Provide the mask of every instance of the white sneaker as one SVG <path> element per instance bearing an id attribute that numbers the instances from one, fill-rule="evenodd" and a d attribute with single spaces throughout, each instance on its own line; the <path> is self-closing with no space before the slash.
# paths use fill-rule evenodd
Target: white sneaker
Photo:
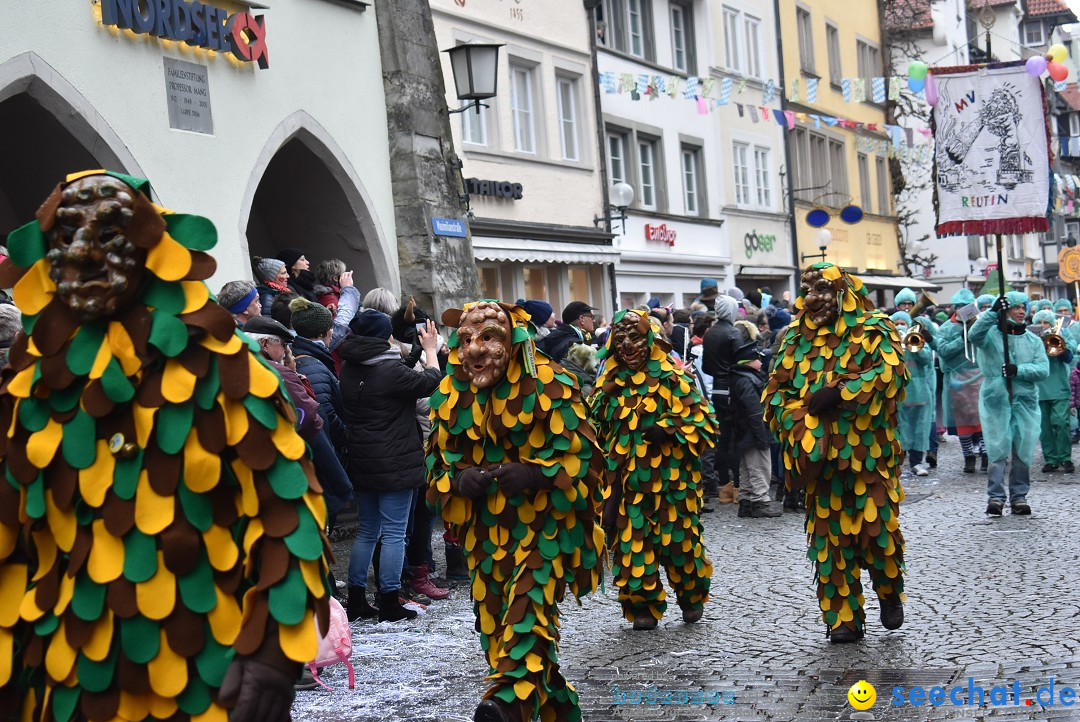
<path id="1" fill-rule="evenodd" d="M 929 472 L 929 467 L 925 464 L 919 464 L 914 467 L 914 473 L 916 476 L 923 477 L 928 476 Z"/>

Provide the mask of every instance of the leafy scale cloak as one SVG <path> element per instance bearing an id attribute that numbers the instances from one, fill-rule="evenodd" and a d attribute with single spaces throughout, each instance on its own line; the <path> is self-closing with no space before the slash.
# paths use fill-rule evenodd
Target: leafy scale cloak
<path id="1" fill-rule="evenodd" d="M 527 328 L 528 314 L 518 307 L 503 306 L 513 326 L 510 358 L 504 378 L 491 388 L 479 389 L 472 385 L 460 362 L 457 332 L 451 333 L 447 375 L 430 399 L 433 426 L 428 457 L 428 502 L 443 518 L 465 546 L 472 579 L 472 592 L 478 623 L 498 699 L 519 705 L 523 719 L 531 719 L 538 708 L 544 721 L 580 719 L 575 691 L 547 666 L 557 660 L 557 605 L 568 588 L 578 599 L 596 588 L 600 580 L 604 536 L 597 519 L 605 492 L 604 463 L 574 377 L 541 353 L 534 356 Z M 553 488 L 528 496 L 520 494 L 507 498 L 494 482 L 484 497 L 474 500 L 451 493 L 451 478 L 464 469 L 511 462 L 539 464 Z"/>
<path id="2" fill-rule="evenodd" d="M 826 624 L 833 628 L 843 623 L 861 629 L 863 600 L 859 578 L 860 565 L 867 566 L 879 597 L 902 592 L 903 538 L 899 526 L 899 503 L 905 495 L 897 477 L 904 457 L 897 434 L 898 406 L 909 378 L 902 360 L 902 343 L 893 323 L 871 303 L 861 280 L 828 263 L 814 264 L 833 285 L 842 311 L 832 326 L 817 326 L 806 314 L 802 292 L 796 300 L 796 319 L 783 339 L 771 378 L 763 393 L 764 416 L 781 442 L 785 467 L 794 475 L 806 478 L 808 558 L 817 565 L 819 602 Z M 809 396 L 827 384 L 841 389 L 840 413 L 834 421 L 809 414 Z"/>
<path id="3" fill-rule="evenodd" d="M 712 567 L 701 542 L 702 526 L 698 515 L 702 504 L 700 455 L 715 444 L 716 422 L 709 403 L 702 398 L 691 377 L 676 366 L 651 325 L 648 334 L 650 356 L 641 370 L 633 371 L 621 363 L 612 348 L 614 334 L 609 334 L 608 345 L 598 353 L 605 365 L 597 381 L 591 409 L 600 444 L 622 492 L 617 519 L 617 538 L 614 542 L 613 572 L 623 597 L 625 617 L 631 621 L 646 609 L 659 620 L 667 607 L 659 569 L 665 558 L 668 575 L 686 609 L 700 608 L 707 599 Z M 670 440 L 657 447 L 643 441 L 642 430 L 654 425 L 670 430 Z M 616 325 L 629 311 L 623 310 L 614 317 Z"/>
<path id="4" fill-rule="evenodd" d="M 63 184 L 57 187 L 34 221 L 9 235 L 10 258 L 0 266 L 0 285 L 11 285 L 25 325 L 0 381 L 0 471 L 0 698 L 31 720 L 227 720 L 228 713 L 217 701 L 217 690 L 233 655 L 258 651 L 272 619 L 284 654 L 303 663 L 316 655 L 315 614 L 325 625 L 329 595 L 325 511 L 319 487 L 280 379 L 211 297 L 204 283 L 216 266 L 206 252 L 217 240 L 209 220 L 164 210 L 136 192 L 136 211 L 125 235 L 148 254 L 140 297 L 112 318 L 80 324 L 55 292 L 44 253 Z M 139 191 L 150 192 L 147 182 L 111 173 Z M 104 170 L 68 176 L 67 183 Z"/>

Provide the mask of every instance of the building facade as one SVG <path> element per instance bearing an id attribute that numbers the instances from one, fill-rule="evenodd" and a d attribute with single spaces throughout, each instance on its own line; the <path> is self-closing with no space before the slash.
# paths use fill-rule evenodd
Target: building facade
<path id="1" fill-rule="evenodd" d="M 604 170 L 597 132 L 597 89 L 592 52 L 591 18 L 581 2 L 543 0 L 522 4 L 488 0 L 430 0 L 438 47 L 445 49 L 469 42 L 503 43 L 499 58 L 497 93 L 478 114 L 472 109 L 452 116 L 454 142 L 461 159 L 462 190 L 471 206 L 469 223 L 483 297 L 507 300 L 544 299 L 551 303 L 557 314 L 572 300 L 589 302 L 609 318 L 613 310 L 613 269 L 620 253 L 607 231 L 593 220 L 604 211 Z M 458 107 L 450 63 L 444 54 L 443 68 L 449 107 Z"/>
<path id="2" fill-rule="evenodd" d="M 218 230 L 218 272 L 209 284 L 215 289 L 226 280 L 251 277 L 249 255 L 273 255 L 283 247 L 299 247 L 313 261 L 337 256 L 355 271 L 357 286 L 401 289 L 388 156 L 387 125 L 375 9 L 366 2 L 277 2 L 270 8 L 248 1 L 134 3 L 129 0 L 103 0 L 93 4 L 35 3 L 32 9 L 6 12 L 0 27 L 0 156 L 6 160 L 0 179 L 0 238 L 32 218 L 37 205 L 68 172 L 101 167 L 151 179 L 159 204 L 210 218 Z M 311 39 L 329 28 L 350 39 L 350 43 L 321 43 L 313 50 Z"/>

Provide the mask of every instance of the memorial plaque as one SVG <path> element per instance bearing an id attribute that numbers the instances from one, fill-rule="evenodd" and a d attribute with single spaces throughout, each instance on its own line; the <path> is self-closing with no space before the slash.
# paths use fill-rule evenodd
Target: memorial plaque
<path id="1" fill-rule="evenodd" d="M 211 111 L 208 72 L 208 68 L 203 65 L 166 57 L 164 61 L 168 115 L 171 128 L 213 135 L 213 124 Z"/>

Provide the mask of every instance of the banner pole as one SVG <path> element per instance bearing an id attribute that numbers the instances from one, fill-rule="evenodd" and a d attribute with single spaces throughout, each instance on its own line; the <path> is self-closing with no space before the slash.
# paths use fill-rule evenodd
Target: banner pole
<path id="1" fill-rule="evenodd" d="M 1003 261 L 1002 234 L 996 234 L 996 256 L 999 278 L 999 298 L 1005 298 L 1005 271 Z M 999 312 L 998 324 L 1003 340 L 1003 357 L 1005 366 L 1010 363 L 1008 321 L 1008 309 L 1004 313 Z M 1011 378 L 1005 377 L 1006 385 L 1010 405 L 1012 404 L 1013 396 Z"/>
<path id="2" fill-rule="evenodd" d="M 1076 302 L 1077 304 L 1074 308 L 1074 320 L 1080 319 L 1080 281 L 1074 281 L 1074 288 L 1077 301 Z"/>

